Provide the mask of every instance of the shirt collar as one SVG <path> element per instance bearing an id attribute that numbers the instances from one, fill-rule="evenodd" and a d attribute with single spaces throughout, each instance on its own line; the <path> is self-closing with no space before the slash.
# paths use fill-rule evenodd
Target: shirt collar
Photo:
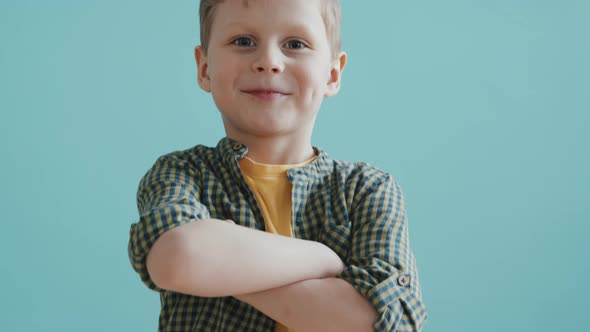
<path id="1" fill-rule="evenodd" d="M 329 174 L 333 168 L 333 162 L 329 155 L 321 148 L 314 146 L 312 147 L 318 156 L 314 161 L 307 165 L 306 165 L 288 170 L 288 175 L 291 180 L 296 180 L 309 181 Z M 243 158 L 248 152 L 248 148 L 246 145 L 226 136 L 219 140 L 219 141 L 215 148 L 220 158 L 224 160 L 224 162 L 235 165 L 235 160 Z"/>

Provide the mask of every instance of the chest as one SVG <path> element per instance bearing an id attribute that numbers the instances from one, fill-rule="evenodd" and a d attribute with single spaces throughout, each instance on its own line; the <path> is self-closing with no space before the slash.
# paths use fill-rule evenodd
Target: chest
<path id="1" fill-rule="evenodd" d="M 349 208 L 352 198 L 343 182 L 336 179 L 328 178 L 314 181 L 293 181 L 290 189 L 291 203 L 291 218 L 293 237 L 322 243 L 333 249 L 343 260 L 347 257 L 350 247 L 350 240 L 353 225 L 349 217 Z M 242 226 L 265 231 L 265 224 L 260 202 L 251 188 L 243 178 L 234 179 L 220 178 L 210 174 L 204 178 L 201 184 L 200 200 L 208 208 L 211 218 L 222 219 L 230 219 Z"/>

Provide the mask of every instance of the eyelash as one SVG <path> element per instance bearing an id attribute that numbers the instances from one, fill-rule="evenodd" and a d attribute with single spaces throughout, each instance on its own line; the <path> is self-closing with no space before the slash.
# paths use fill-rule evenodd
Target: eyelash
<path id="1" fill-rule="evenodd" d="M 232 44 L 239 47 L 252 47 L 254 42 L 252 38 L 244 36 L 236 38 L 232 42 Z M 293 39 L 295 40 L 289 40 L 286 44 L 294 43 L 298 43 L 301 47 L 296 47 L 294 48 L 290 47 L 287 49 L 296 49 L 294 50 L 308 48 L 308 47 L 302 40 Z M 241 45 L 237 42 L 241 41 L 245 41 L 243 40 L 247 40 L 252 43 L 248 45 Z"/>

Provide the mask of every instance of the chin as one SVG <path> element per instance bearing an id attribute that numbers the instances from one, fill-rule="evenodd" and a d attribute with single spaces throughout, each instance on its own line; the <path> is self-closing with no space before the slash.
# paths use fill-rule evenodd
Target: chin
<path id="1" fill-rule="evenodd" d="M 293 128 L 288 127 L 266 126 L 260 125 L 262 126 L 253 126 L 249 128 L 248 128 L 247 132 L 254 135 L 262 137 L 267 137 L 280 135 L 284 135 L 294 130 L 293 129 Z"/>

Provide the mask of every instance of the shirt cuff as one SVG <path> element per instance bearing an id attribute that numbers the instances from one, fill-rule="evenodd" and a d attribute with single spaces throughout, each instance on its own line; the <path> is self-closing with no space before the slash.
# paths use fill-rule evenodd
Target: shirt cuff
<path id="1" fill-rule="evenodd" d="M 128 246 L 128 255 L 133 268 L 139 275 L 143 283 L 150 289 L 159 292 L 163 290 L 154 283 L 149 274 L 147 268 L 147 256 L 155 241 L 166 232 L 181 225 L 203 219 L 210 218 L 208 211 L 203 208 L 199 209 L 195 207 L 179 206 L 174 205 L 154 210 L 140 218 L 139 222 L 131 225 L 130 230 L 130 238 Z"/>
<path id="2" fill-rule="evenodd" d="M 392 273 L 390 276 L 379 282 L 374 278 L 369 276 L 368 272 L 354 265 L 350 265 L 337 277 L 347 281 L 373 304 L 377 312 L 377 319 L 372 326 L 376 332 L 407 331 L 420 331 L 427 319 L 427 311 L 420 297 L 419 283 L 413 276 L 407 273 L 399 272 Z"/>

